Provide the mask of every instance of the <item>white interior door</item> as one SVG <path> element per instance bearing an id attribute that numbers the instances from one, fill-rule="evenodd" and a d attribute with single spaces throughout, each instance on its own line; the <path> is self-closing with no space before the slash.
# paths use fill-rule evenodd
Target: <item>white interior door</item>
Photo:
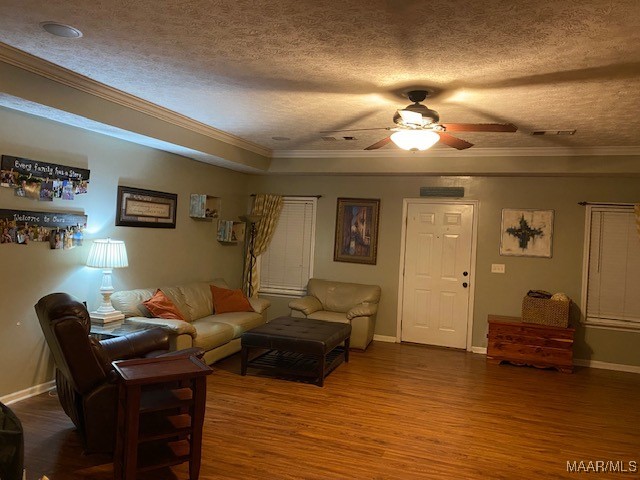
<path id="1" fill-rule="evenodd" d="M 409 202 L 407 206 L 407 219 L 405 241 L 404 274 L 401 314 L 401 341 L 466 349 L 469 312 L 474 205 L 470 204 Z"/>

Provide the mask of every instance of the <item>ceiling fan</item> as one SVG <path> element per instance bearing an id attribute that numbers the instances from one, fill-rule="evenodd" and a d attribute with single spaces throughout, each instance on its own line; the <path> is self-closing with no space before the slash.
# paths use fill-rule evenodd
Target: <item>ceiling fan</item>
<path id="1" fill-rule="evenodd" d="M 378 149 L 392 142 L 401 148 L 407 150 L 426 150 L 440 141 L 449 146 L 461 150 L 470 148 L 473 144 L 449 134 L 448 132 L 517 132 L 517 127 L 512 124 L 497 124 L 439 123 L 439 114 L 420 103 L 426 99 L 428 94 L 427 90 L 412 90 L 407 92 L 407 96 L 413 103 L 395 113 L 393 120 L 397 127 L 391 127 L 324 131 L 320 133 L 344 131 L 387 130 L 395 132 L 381 140 L 365 148 L 365 150 L 373 150 Z"/>

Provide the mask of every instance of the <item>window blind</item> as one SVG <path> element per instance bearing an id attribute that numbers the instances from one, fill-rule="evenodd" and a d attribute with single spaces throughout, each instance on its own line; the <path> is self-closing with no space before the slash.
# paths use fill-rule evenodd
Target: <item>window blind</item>
<path id="1" fill-rule="evenodd" d="M 640 239 L 636 231 L 636 220 L 632 207 L 591 207 L 589 247 L 587 300 L 586 311 L 586 323 L 615 326 L 640 329 L 640 255 Z"/>
<path id="2" fill-rule="evenodd" d="M 304 293 L 309 279 L 312 274 L 314 240 L 315 236 L 315 226 L 316 198 L 307 198 L 285 197 L 281 214 L 271 242 L 266 252 L 260 256 L 260 293 L 288 294 L 297 296 Z"/>

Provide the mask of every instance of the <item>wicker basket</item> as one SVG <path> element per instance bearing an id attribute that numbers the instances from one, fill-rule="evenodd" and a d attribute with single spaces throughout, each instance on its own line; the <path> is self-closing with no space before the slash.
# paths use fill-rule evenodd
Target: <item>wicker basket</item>
<path id="1" fill-rule="evenodd" d="M 569 323 L 569 315 L 570 301 L 561 301 L 525 296 L 522 303 L 522 321 L 528 323 L 533 323 L 567 328 Z"/>

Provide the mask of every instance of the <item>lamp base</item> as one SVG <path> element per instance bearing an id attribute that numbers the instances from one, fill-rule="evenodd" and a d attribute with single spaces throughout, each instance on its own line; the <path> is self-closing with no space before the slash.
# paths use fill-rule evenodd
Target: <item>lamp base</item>
<path id="1" fill-rule="evenodd" d="M 114 309 L 113 311 L 107 312 L 97 310 L 97 311 L 90 312 L 90 318 L 92 323 L 98 325 L 103 325 L 110 324 L 116 322 L 122 322 L 125 317 L 123 313 Z"/>

